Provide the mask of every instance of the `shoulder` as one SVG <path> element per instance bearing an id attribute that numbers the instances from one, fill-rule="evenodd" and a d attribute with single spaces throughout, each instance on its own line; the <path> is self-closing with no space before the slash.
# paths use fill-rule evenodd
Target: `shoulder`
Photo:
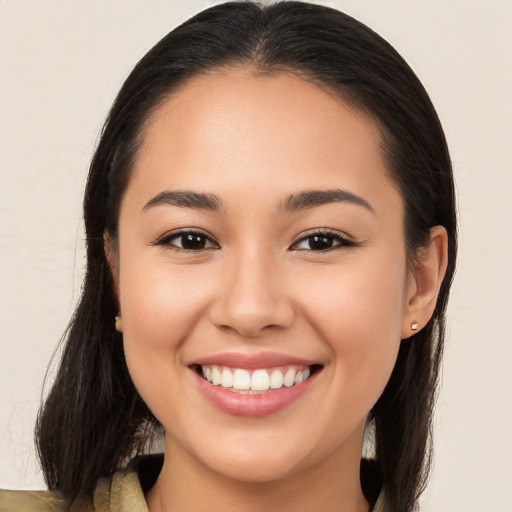
<path id="1" fill-rule="evenodd" d="M 0 512 L 126 512 L 131 511 L 146 512 L 144 495 L 135 472 L 119 471 L 110 477 L 100 479 L 92 493 L 81 495 L 72 501 L 67 500 L 59 492 L 43 491 L 24 491 L 0 490 Z"/>
<path id="2" fill-rule="evenodd" d="M 82 495 L 71 503 L 61 493 L 52 491 L 28 491 L 0 490 L 0 512 L 148 512 L 144 495 L 154 483 L 159 473 L 163 463 L 163 456 L 153 456 L 139 457 L 132 461 L 126 469 L 116 472 L 112 476 L 100 479 L 91 495 Z"/>
<path id="3" fill-rule="evenodd" d="M 69 510 L 69 503 L 60 493 L 44 491 L 28 491 L 6 490 L 0 490 L 0 512 L 64 512 Z"/>

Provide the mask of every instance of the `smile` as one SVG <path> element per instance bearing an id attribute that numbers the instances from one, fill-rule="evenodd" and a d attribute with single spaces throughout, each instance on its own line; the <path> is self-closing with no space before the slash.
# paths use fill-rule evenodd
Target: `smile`
<path id="1" fill-rule="evenodd" d="M 299 366 L 287 366 L 272 368 L 250 370 L 242 368 L 232 368 L 224 366 L 214 365 L 201 365 L 200 370 L 203 378 L 215 386 L 219 386 L 230 391 L 245 394 L 253 394 L 266 392 L 270 390 L 278 390 L 284 387 L 289 388 L 306 380 L 310 377 L 311 371 L 309 367 Z"/>
<path id="2" fill-rule="evenodd" d="M 309 390 L 323 369 L 324 365 L 279 354 L 268 353 L 255 356 L 240 354 L 219 354 L 194 363 L 190 366 L 201 394 L 217 409 L 230 415 L 242 417 L 262 417 L 280 412 L 293 404 Z"/>

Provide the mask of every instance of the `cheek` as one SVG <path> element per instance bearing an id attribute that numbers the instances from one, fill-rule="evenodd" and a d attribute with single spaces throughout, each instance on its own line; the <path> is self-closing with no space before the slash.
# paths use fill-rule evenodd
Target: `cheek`
<path id="1" fill-rule="evenodd" d="M 337 339 L 336 332 L 352 332 L 351 336 L 343 341 L 350 345 L 358 339 L 360 344 L 366 339 L 371 340 L 378 332 L 383 337 L 400 338 L 405 292 L 405 262 L 402 263 L 401 258 L 368 258 L 357 260 L 356 258 L 337 268 L 328 268 L 322 269 L 318 267 L 302 273 L 302 286 L 298 293 L 303 299 L 303 304 L 311 319 L 319 329 L 326 331 L 326 336 L 331 340 Z M 370 260 L 368 264 L 364 264 L 366 259 Z"/>
<path id="2" fill-rule="evenodd" d="M 129 338 L 133 337 L 141 344 L 161 345 L 168 348 L 173 346 L 179 339 L 178 335 L 182 335 L 190 329 L 201 315 L 207 301 L 207 284 L 205 280 L 207 276 L 202 276 L 186 267 L 173 266 L 166 262 L 145 261 L 143 257 L 135 261 L 131 257 L 127 264 L 121 266 L 120 283 L 120 300 L 123 316 L 126 320 L 124 329 L 125 337 Z"/>
<path id="3" fill-rule="evenodd" d="M 304 310 L 309 322 L 321 336 L 321 340 L 331 352 L 334 363 L 330 369 L 337 384 L 333 387 L 334 393 L 342 393 L 351 407 L 358 408 L 363 415 L 371 408 L 382 392 L 388 380 L 394 366 L 399 348 L 404 300 L 405 272 L 405 264 L 399 257 L 393 260 L 375 259 L 373 265 L 363 265 L 361 261 L 345 267 L 320 280 L 318 273 L 310 278 L 310 282 L 304 281 L 303 296 L 308 297 L 304 304 Z"/>
<path id="4" fill-rule="evenodd" d="M 177 390 L 180 384 L 179 373 L 184 370 L 180 363 L 181 348 L 202 318 L 207 300 L 207 289 L 204 285 L 204 276 L 193 273 L 187 268 L 173 267 L 168 264 L 145 261 L 144 257 L 131 257 L 127 259 L 125 266 L 121 261 L 120 286 L 120 301 L 123 318 L 123 340 L 126 360 L 132 380 L 142 397 L 153 411 L 159 410 L 154 400 L 165 402 L 171 400 L 171 389 Z"/>

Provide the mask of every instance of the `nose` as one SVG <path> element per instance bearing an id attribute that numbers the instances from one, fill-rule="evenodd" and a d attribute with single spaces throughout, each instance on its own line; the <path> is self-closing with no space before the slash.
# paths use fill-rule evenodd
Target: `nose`
<path id="1" fill-rule="evenodd" d="M 287 289 L 283 274 L 270 259 L 257 254 L 252 254 L 226 263 L 225 271 L 219 275 L 219 293 L 211 306 L 211 320 L 219 328 L 235 332 L 244 337 L 256 338 L 272 329 L 277 330 L 288 327 L 293 323 L 295 316 L 293 302 L 287 293 Z"/>

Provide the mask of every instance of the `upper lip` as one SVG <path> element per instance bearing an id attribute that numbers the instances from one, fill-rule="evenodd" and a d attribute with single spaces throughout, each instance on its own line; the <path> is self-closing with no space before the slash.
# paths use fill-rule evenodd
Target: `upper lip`
<path id="1" fill-rule="evenodd" d="M 264 352 L 255 354 L 251 354 L 236 352 L 226 352 L 204 357 L 194 361 L 192 365 L 211 365 L 224 366 L 233 368 L 252 369 L 259 369 L 283 366 L 311 366 L 315 364 L 320 364 L 319 362 L 300 358 L 284 354 L 272 352 Z"/>

